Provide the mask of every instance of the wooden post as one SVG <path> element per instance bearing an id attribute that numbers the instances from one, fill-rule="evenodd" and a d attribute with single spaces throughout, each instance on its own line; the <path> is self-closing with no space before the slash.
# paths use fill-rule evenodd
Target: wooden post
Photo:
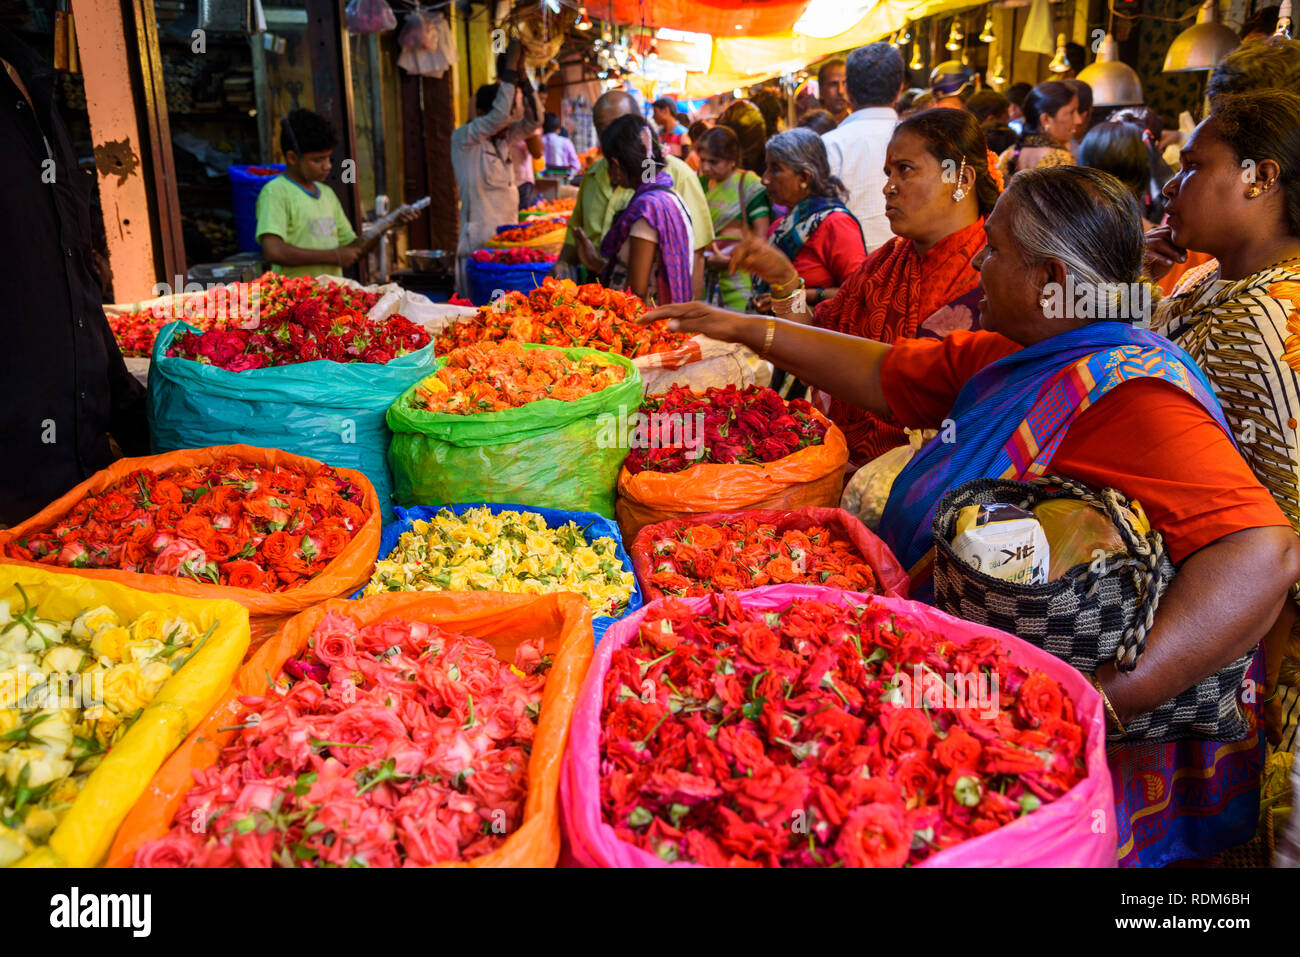
<path id="1" fill-rule="evenodd" d="M 111 297 L 116 301 L 133 301 L 151 298 L 160 269 L 170 282 L 175 269 L 184 270 L 183 251 L 177 259 L 175 243 L 167 241 L 164 256 L 156 246 L 151 213 L 149 173 L 153 173 L 165 194 L 160 204 L 169 218 L 175 207 L 174 177 L 165 176 L 171 157 L 169 138 L 165 150 L 150 149 L 140 130 L 147 130 L 152 138 L 166 133 L 166 113 L 157 109 L 161 84 L 145 83 L 147 102 L 139 104 L 133 71 L 136 35 L 128 35 L 123 6 L 91 0 L 73 0 L 73 13 L 77 23 L 78 51 L 82 66 L 112 280 Z M 141 122 L 140 107 L 153 115 Z M 153 55 L 158 55 L 154 38 Z"/>
<path id="2" fill-rule="evenodd" d="M 357 171 L 358 153 L 354 120 L 348 34 L 345 27 L 342 0 L 307 0 L 308 23 L 306 36 L 316 110 L 328 118 L 339 132 L 344 161 L 335 165 L 327 181 L 340 195 L 340 201 L 359 235 L 364 221 Z M 364 272 L 364 259 L 359 263 Z"/>

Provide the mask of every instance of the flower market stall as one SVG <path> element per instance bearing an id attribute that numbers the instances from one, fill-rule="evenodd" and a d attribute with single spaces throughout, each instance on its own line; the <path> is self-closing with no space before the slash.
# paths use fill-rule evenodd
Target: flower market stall
<path id="1" fill-rule="evenodd" d="M 842 432 L 803 399 L 787 399 L 755 382 L 752 354 L 638 321 L 645 307 L 632 295 L 547 278 L 476 309 L 446 308 L 415 323 L 389 289 L 272 277 L 116 314 L 112 326 L 125 350 L 152 361 L 149 377 L 157 456 L 119 461 L 0 537 L 0 675 L 26 675 L 0 715 L 0 862 L 157 867 L 836 865 L 1114 864 L 1114 847 L 1078 823 L 1093 812 L 1113 816 L 1098 695 L 1081 675 L 1013 636 L 950 618 L 907 600 L 908 576 L 884 543 L 838 504 L 847 452 Z M 31 692 L 54 678 L 103 683 L 103 698 L 55 720 Z M 527 240 L 478 255 L 484 266 L 546 265 Z M 964 679 L 982 682 L 969 702 L 923 696 Z M 131 786 L 104 784 L 112 769 L 134 768 Z M 103 789 L 95 814 L 80 810 Z"/>

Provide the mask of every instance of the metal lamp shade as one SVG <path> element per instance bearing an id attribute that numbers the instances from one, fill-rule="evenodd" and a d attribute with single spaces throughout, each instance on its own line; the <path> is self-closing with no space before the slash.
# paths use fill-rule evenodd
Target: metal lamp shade
<path id="1" fill-rule="evenodd" d="M 1143 103 L 1143 92 L 1138 74 L 1128 65 L 1120 62 L 1117 43 L 1112 35 L 1107 34 L 1102 43 L 1095 62 L 1079 72 L 1078 79 L 1092 87 L 1094 105 L 1101 107 L 1139 105 Z"/>
<path id="2" fill-rule="evenodd" d="M 1208 0 L 1198 13 L 1197 22 L 1175 38 L 1168 51 L 1163 69 L 1168 72 L 1211 70 L 1227 55 L 1240 45 L 1240 38 L 1231 30 L 1220 23 L 1217 0 Z"/>

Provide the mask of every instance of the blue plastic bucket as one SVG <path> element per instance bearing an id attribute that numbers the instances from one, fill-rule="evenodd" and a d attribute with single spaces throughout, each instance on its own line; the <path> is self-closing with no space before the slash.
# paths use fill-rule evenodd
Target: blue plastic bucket
<path id="1" fill-rule="evenodd" d="M 256 166 L 230 166 L 229 171 L 233 195 L 233 207 L 237 242 L 240 250 L 256 252 L 260 251 L 256 230 L 256 203 L 262 187 L 285 169 L 284 164 L 260 164 Z M 253 169 L 270 169 L 276 171 L 268 175 L 249 173 Z"/>
<path id="2" fill-rule="evenodd" d="M 515 291 L 529 293 L 542 284 L 554 266 L 554 261 L 510 264 L 479 262 L 471 257 L 465 262 L 470 301 L 476 306 L 486 305 L 492 301 L 497 290 L 506 292 Z"/>

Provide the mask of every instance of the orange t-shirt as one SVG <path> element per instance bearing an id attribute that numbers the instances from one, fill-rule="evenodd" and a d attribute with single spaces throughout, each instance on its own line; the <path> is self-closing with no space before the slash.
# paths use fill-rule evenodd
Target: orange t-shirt
<path id="1" fill-rule="evenodd" d="M 1179 562 L 1204 546 L 1236 531 L 1259 527 L 1288 526 L 1289 522 L 1217 423 L 1195 398 L 1169 382 L 1148 378 L 1127 381 L 1111 390 L 1078 416 L 1060 444 L 1049 469 L 1095 488 L 1112 487 L 1140 502 L 1154 528 L 1162 532 L 1172 561 Z M 965 383 L 984 367 L 1021 348 L 1017 344 L 995 333 L 958 331 L 941 340 L 905 340 L 894 345 L 881 366 L 882 387 L 894 417 L 907 428 L 940 428 Z"/>
<path id="2" fill-rule="evenodd" d="M 1172 295 L 1180 280 L 1188 273 L 1207 262 L 1211 261 L 1214 257 L 1206 253 L 1188 250 L 1186 263 L 1175 263 L 1170 270 L 1157 284 L 1164 296 Z"/>

